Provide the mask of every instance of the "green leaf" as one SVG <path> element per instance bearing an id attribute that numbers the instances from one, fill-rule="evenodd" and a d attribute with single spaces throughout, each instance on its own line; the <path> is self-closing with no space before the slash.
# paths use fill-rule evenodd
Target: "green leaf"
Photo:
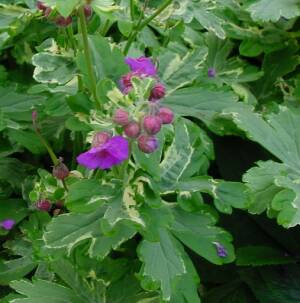
<path id="1" fill-rule="evenodd" d="M 300 15 L 300 4 L 299 0 L 257 0 L 251 5 L 250 5 L 248 9 L 251 14 L 252 18 L 257 21 L 269 21 L 276 22 L 282 17 L 289 19 L 296 17 Z"/>
<path id="2" fill-rule="evenodd" d="M 88 254 L 92 257 L 104 258 L 112 249 L 116 249 L 118 247 L 125 241 L 132 237 L 136 233 L 133 229 L 120 223 L 115 226 L 115 228 L 108 233 L 104 233 L 102 230 L 102 221 L 104 210 L 102 209 L 98 209 L 90 214 L 78 214 L 74 213 L 64 214 L 52 220 L 50 224 L 48 225 L 47 230 L 44 235 L 44 239 L 47 247 L 51 249 L 66 249 L 68 256 L 76 246 L 84 241 L 89 240 L 88 244 Z"/>
<path id="3" fill-rule="evenodd" d="M 29 273 L 36 267 L 36 263 L 32 260 L 31 256 L 23 256 L 23 257 L 15 259 L 4 261 L 0 259 L 0 284 L 2 285 L 6 285 L 10 283 L 12 281 L 17 280 L 22 278 Z"/>
<path id="4" fill-rule="evenodd" d="M 28 213 L 28 209 L 26 204 L 24 200 L 18 199 L 6 199 L 4 200 L 0 200 L 0 221 L 2 221 L 6 219 L 12 219 L 16 221 L 16 223 L 20 222 L 22 219 L 26 217 Z"/>
<path id="5" fill-rule="evenodd" d="M 239 266 L 256 266 L 275 265 L 293 263 L 297 262 L 293 258 L 281 251 L 275 248 L 266 246 L 245 246 L 247 247 L 242 247 L 237 250 L 237 257 L 236 264 Z"/>
<path id="6" fill-rule="evenodd" d="M 159 58 L 160 65 L 159 70 L 161 79 L 167 86 L 169 93 L 189 84 L 197 77 L 197 73 L 201 66 L 204 62 L 206 58 L 208 51 L 206 47 L 200 47 L 191 52 L 189 52 L 183 57 L 169 50 L 164 51 Z"/>
<path id="7" fill-rule="evenodd" d="M 52 282 L 41 280 L 37 280 L 32 283 L 25 280 L 15 281 L 10 284 L 11 287 L 19 293 L 25 296 L 25 298 L 15 299 L 12 300 L 11 303 L 38 303 L 42 301 L 44 303 L 86 303 L 86 301 L 77 296 L 72 290 L 61 285 Z"/>
<path id="8" fill-rule="evenodd" d="M 129 70 L 128 66 L 124 63 L 124 57 L 120 49 L 115 45 L 110 45 L 108 41 L 104 38 L 99 35 L 89 35 L 89 44 L 90 46 L 94 64 L 94 68 L 96 75 L 98 81 L 106 78 L 111 79 L 116 82 L 118 82 L 122 75 L 126 74 Z M 79 64 L 82 71 L 87 75 L 85 61 L 81 59 L 83 58 L 83 54 L 81 52 L 77 61 Z"/>
<path id="9" fill-rule="evenodd" d="M 184 261 L 180 252 L 176 247 L 177 245 L 174 238 L 165 230 L 160 230 L 160 242 L 150 242 L 146 240 L 143 240 L 139 247 L 139 257 L 144 263 L 142 270 L 142 275 L 149 278 L 154 282 L 158 282 L 161 287 L 162 292 L 162 296 L 164 300 L 170 300 L 172 294 L 172 290 L 174 279 L 178 276 L 183 275 L 186 271 Z"/>
<path id="10" fill-rule="evenodd" d="M 76 67 L 74 62 L 71 58 L 61 55 L 59 55 L 43 52 L 35 54 L 32 58 L 32 63 L 35 67 L 33 78 L 38 82 L 52 84 L 57 84 L 61 85 L 65 84 L 73 79 L 75 75 L 76 71 Z"/>
<path id="11" fill-rule="evenodd" d="M 31 153 L 36 154 L 44 154 L 46 151 L 46 149 L 37 136 L 33 131 L 27 130 L 17 130 L 11 129 L 8 131 L 9 137 L 9 139 L 13 142 L 19 144 L 29 150 Z"/>
<path id="12" fill-rule="evenodd" d="M 274 183 L 276 177 L 287 174 L 286 167 L 282 164 L 271 161 L 263 162 L 260 161 L 256 164 L 259 166 L 251 168 L 243 177 L 243 180 L 248 187 L 249 191 L 249 195 L 251 198 L 251 202 L 249 205 L 249 212 L 255 214 L 259 214 L 271 208 L 271 204 L 274 197 L 278 192 L 282 189 Z"/>
<path id="13" fill-rule="evenodd" d="M 27 174 L 26 169 L 26 165 L 22 164 L 24 163 L 18 160 L 18 159 L 6 157 L 7 158 L 0 158 L 0 180 L 6 181 L 7 182 L 14 188 L 20 189 L 21 187 L 22 182 L 25 178 Z"/>
<path id="14" fill-rule="evenodd" d="M 208 166 L 209 159 L 213 158 L 213 152 L 211 142 L 204 132 L 197 126 L 193 123 L 182 119 L 176 122 L 174 126 L 174 134 L 175 136 L 171 145 L 166 152 L 163 160 L 160 165 L 161 183 L 161 189 L 166 192 L 175 188 L 180 179 L 190 177 L 201 170 L 205 174 Z"/>
<path id="15" fill-rule="evenodd" d="M 233 247 L 231 243 L 232 239 L 231 235 L 224 230 L 218 227 L 215 227 L 216 219 L 209 211 L 203 209 L 202 211 L 191 213 L 186 212 L 178 208 L 174 208 L 173 211 L 175 218 L 174 222 L 171 228 L 174 235 L 187 246 L 193 250 L 198 254 L 213 263 L 219 265 L 229 263 L 235 259 Z M 225 257 L 218 256 L 216 244 L 221 244 L 225 249 L 228 255 Z"/>
<path id="16" fill-rule="evenodd" d="M 92 179 L 86 179 L 84 180 L 79 180 L 69 186 L 68 197 L 67 195 L 66 204 L 67 208 L 73 212 L 82 213 L 88 213 L 94 211 L 110 200 L 115 197 L 115 189 L 112 185 L 106 184 L 102 184 L 98 180 Z"/>

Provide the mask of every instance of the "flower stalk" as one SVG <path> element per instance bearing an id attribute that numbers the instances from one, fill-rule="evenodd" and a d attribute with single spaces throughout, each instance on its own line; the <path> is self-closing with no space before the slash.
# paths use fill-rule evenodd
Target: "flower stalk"
<path id="1" fill-rule="evenodd" d="M 127 55 L 131 46 L 131 45 L 135 39 L 138 33 L 154 19 L 159 15 L 171 4 L 173 0 L 166 0 L 154 13 L 143 21 L 142 22 L 143 13 L 137 24 L 132 30 L 132 31 L 129 36 L 129 38 L 126 45 L 124 49 L 124 54 Z M 146 6 L 145 4 L 144 9 L 145 11 Z M 148 1 L 144 2 L 147 3 L 147 2 Z"/>
<path id="2" fill-rule="evenodd" d="M 93 64 L 92 62 L 88 39 L 88 33 L 87 28 L 86 19 L 83 6 L 81 6 L 78 11 L 79 13 L 79 20 L 81 31 L 83 43 L 85 59 L 87 68 L 88 76 L 90 81 L 91 87 L 91 92 L 95 101 L 96 107 L 97 109 L 101 109 L 101 105 L 99 101 L 98 102 L 97 94 L 96 85 L 97 87 L 96 77 L 93 68 Z"/>

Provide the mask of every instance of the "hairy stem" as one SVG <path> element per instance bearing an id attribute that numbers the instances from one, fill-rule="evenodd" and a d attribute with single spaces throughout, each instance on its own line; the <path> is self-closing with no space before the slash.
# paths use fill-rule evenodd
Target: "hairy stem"
<path id="1" fill-rule="evenodd" d="M 134 27 L 130 35 L 126 45 L 124 49 L 124 54 L 127 55 L 130 48 L 138 33 L 146 26 L 155 18 L 160 14 L 171 4 L 173 0 L 166 0 L 154 13 L 143 21 L 142 22 L 142 17 L 139 21 L 136 27 Z M 143 15 L 144 14 L 140 15 L 143 16 Z"/>
<path id="2" fill-rule="evenodd" d="M 84 12 L 84 8 L 82 5 L 79 9 L 79 19 L 81 31 L 83 42 L 84 52 L 87 69 L 88 75 L 90 82 L 92 94 L 95 101 L 96 106 L 97 110 L 101 108 L 101 105 L 97 98 L 96 85 L 97 85 L 96 81 L 96 77 L 93 69 L 93 65 L 91 57 L 91 54 L 89 46 L 86 19 Z"/>

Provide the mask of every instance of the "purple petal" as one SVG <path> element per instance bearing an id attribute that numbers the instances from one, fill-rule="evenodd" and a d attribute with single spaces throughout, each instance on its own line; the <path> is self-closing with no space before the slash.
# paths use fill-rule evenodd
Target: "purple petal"
<path id="1" fill-rule="evenodd" d="M 127 160 L 129 156 L 129 145 L 127 140 L 121 136 L 114 136 L 106 143 L 98 147 L 91 148 L 90 150 L 78 156 L 77 159 L 78 163 L 90 169 L 94 169 L 98 168 L 103 169 L 108 169 L 114 166 L 119 164 L 125 160 Z"/>
<path id="2" fill-rule="evenodd" d="M 214 78 L 216 75 L 216 70 L 213 68 L 209 68 L 208 71 L 208 77 L 210 78 Z"/>
<path id="3" fill-rule="evenodd" d="M 216 247 L 218 256 L 221 257 L 227 257 L 228 255 L 226 248 L 221 244 L 218 242 L 213 242 L 213 243 Z"/>
<path id="4" fill-rule="evenodd" d="M 7 219 L 5 220 L 0 223 L 1 227 L 2 227 L 7 230 L 11 230 L 15 224 L 15 221 L 11 219 Z"/>
<path id="5" fill-rule="evenodd" d="M 125 59 L 125 63 L 128 64 L 132 72 L 135 72 L 139 74 L 140 75 L 151 76 L 155 76 L 157 75 L 157 71 L 155 66 L 150 58 L 145 57 L 141 57 L 137 58 L 128 57 Z"/>

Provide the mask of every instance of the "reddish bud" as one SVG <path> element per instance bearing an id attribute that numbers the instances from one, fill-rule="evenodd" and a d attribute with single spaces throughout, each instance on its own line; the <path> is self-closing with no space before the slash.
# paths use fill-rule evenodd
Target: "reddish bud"
<path id="1" fill-rule="evenodd" d="M 131 80 L 134 75 L 133 71 L 128 73 L 122 76 L 119 82 L 120 84 L 121 89 L 124 94 L 128 94 L 129 92 L 132 88 L 132 84 Z"/>
<path id="2" fill-rule="evenodd" d="M 172 110 L 166 107 L 163 107 L 159 109 L 159 111 L 158 115 L 161 120 L 163 124 L 169 124 L 173 122 L 174 118 L 174 114 Z"/>
<path id="3" fill-rule="evenodd" d="M 144 117 L 143 124 L 144 129 L 148 134 L 152 135 L 156 134 L 160 131 L 162 123 L 161 119 L 157 116 L 151 115 L 149 115 Z"/>
<path id="4" fill-rule="evenodd" d="M 106 143 L 111 138 L 111 134 L 107 132 L 103 131 L 101 132 L 97 132 L 94 136 L 92 142 L 92 147 L 100 146 Z"/>
<path id="5" fill-rule="evenodd" d="M 124 126 L 128 124 L 129 122 L 129 113 L 124 110 L 120 109 L 117 109 L 114 114 L 113 119 L 114 123 L 118 124 L 119 125 Z"/>
<path id="6" fill-rule="evenodd" d="M 159 144 L 157 138 L 153 136 L 143 135 L 141 135 L 138 139 L 138 146 L 141 151 L 145 153 L 151 153 L 155 151 L 158 148 Z"/>
<path id="7" fill-rule="evenodd" d="M 37 1 L 36 5 L 37 9 L 44 11 L 46 10 L 47 6 L 41 1 Z"/>
<path id="8" fill-rule="evenodd" d="M 60 200 L 56 202 L 55 205 L 58 209 L 62 209 L 64 206 L 64 201 L 62 200 Z"/>
<path id="9" fill-rule="evenodd" d="M 87 5 L 85 5 L 84 8 L 84 13 L 86 18 L 90 18 L 92 14 L 92 10 L 91 6 Z"/>
<path id="10" fill-rule="evenodd" d="M 57 25 L 62 27 L 66 27 L 72 23 L 72 17 L 70 16 L 66 17 L 66 18 L 62 16 L 58 16 L 55 22 L 56 24 Z"/>
<path id="11" fill-rule="evenodd" d="M 53 205 L 49 202 L 51 201 L 45 200 L 39 200 L 36 204 L 36 208 L 41 211 L 46 211 L 46 212 L 50 211 L 50 210 L 52 206 Z"/>
<path id="12" fill-rule="evenodd" d="M 165 96 L 166 92 L 165 86 L 161 83 L 156 83 L 154 87 L 152 89 L 150 95 L 150 101 L 155 101 L 161 99 Z"/>
<path id="13" fill-rule="evenodd" d="M 50 7 L 47 7 L 44 11 L 44 13 L 43 13 L 46 18 L 51 14 L 52 10 Z"/>
<path id="14" fill-rule="evenodd" d="M 53 167 L 53 172 L 52 170 L 53 177 L 54 175 L 57 179 L 62 180 L 66 178 L 66 176 L 67 178 L 69 174 L 69 170 L 68 168 L 64 163 L 60 162 L 60 163 Z"/>
<path id="15" fill-rule="evenodd" d="M 124 127 L 124 131 L 127 137 L 128 136 L 130 138 L 137 138 L 140 134 L 140 127 L 138 123 L 134 121 L 131 122 Z"/>

